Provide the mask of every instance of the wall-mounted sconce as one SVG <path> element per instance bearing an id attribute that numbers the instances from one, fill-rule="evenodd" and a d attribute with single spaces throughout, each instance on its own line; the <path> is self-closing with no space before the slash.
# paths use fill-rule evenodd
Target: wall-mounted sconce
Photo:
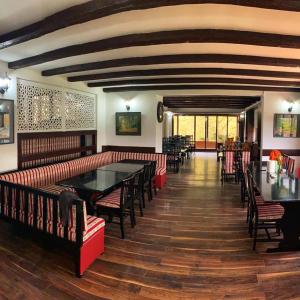
<path id="1" fill-rule="evenodd" d="M 290 114 L 293 110 L 295 106 L 296 102 L 296 100 L 286 99 L 288 100 L 285 100 L 287 104 L 287 109 Z"/>
<path id="2" fill-rule="evenodd" d="M 130 98 L 126 99 L 125 100 L 125 105 L 127 112 L 129 112 L 131 108 L 130 105 L 130 103 L 132 99 Z"/>
<path id="3" fill-rule="evenodd" d="M 5 75 L 5 76 L 0 78 L 0 94 L 4 94 L 8 89 L 10 85 L 11 78 L 9 77 L 8 76 L 6 72 Z"/>

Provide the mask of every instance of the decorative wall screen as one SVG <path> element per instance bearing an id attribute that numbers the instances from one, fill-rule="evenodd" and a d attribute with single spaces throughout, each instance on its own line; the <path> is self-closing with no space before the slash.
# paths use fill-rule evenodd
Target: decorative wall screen
<path id="1" fill-rule="evenodd" d="M 67 90 L 63 88 L 47 85 L 21 79 L 18 79 L 17 84 L 17 108 L 18 132 L 30 132 L 34 131 L 45 132 L 43 131 L 89 130 L 96 129 L 96 96 L 92 94 L 89 94 L 73 90 Z"/>

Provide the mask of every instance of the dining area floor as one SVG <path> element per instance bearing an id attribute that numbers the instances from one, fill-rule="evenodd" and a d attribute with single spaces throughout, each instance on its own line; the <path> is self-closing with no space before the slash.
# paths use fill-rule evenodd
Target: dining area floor
<path id="1" fill-rule="evenodd" d="M 267 243 L 259 243 L 256 251 L 252 251 L 252 240 L 247 233 L 246 212 L 240 201 L 240 186 L 235 183 L 226 183 L 222 186 L 220 178 L 220 166 L 217 162 L 215 153 L 196 153 L 189 159 L 177 174 L 169 173 L 166 185 L 151 202 L 147 201 L 144 216 L 140 217 L 137 209 L 137 225 L 131 229 L 128 219 L 126 223 L 126 240 L 119 239 L 119 225 L 111 224 L 105 230 L 105 251 L 85 273 L 81 279 L 74 277 L 72 271 L 72 261 L 68 255 L 68 250 L 63 251 L 30 239 L 17 232 L 7 223 L 0 221 L 0 299 L 161 299 L 300 299 L 300 252 L 266 253 L 266 249 L 273 244 Z"/>

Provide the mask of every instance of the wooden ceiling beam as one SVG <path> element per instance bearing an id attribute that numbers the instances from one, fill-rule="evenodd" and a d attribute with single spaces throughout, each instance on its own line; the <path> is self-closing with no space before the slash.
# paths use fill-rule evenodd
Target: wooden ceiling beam
<path id="1" fill-rule="evenodd" d="M 188 96 L 185 95 L 181 96 L 166 96 L 162 99 L 165 101 L 198 101 L 196 100 L 203 101 L 208 101 L 212 99 L 213 100 L 215 99 L 224 101 L 228 100 L 255 101 L 260 101 L 261 99 L 261 97 L 255 96 L 241 96 L 221 95 L 190 95 Z"/>
<path id="2" fill-rule="evenodd" d="M 73 45 L 53 50 L 33 56 L 11 62 L 7 65 L 12 69 L 18 69 L 44 63 L 60 59 L 92 53 L 138 46 L 147 46 L 167 44 L 198 43 L 220 43 L 237 44 L 261 46 L 289 48 L 300 49 L 300 36 L 256 32 L 218 29 L 187 29 L 185 30 L 179 30 L 132 34 L 114 37 L 91 42 Z"/>
<path id="3" fill-rule="evenodd" d="M 206 83 L 224 83 L 245 84 L 262 85 L 277 86 L 300 87 L 300 81 L 296 82 L 294 81 L 272 80 L 251 79 L 243 78 L 227 78 L 205 77 L 192 78 L 186 77 L 181 78 L 170 78 L 148 79 L 126 80 L 111 81 L 103 82 L 95 82 L 87 83 L 88 87 L 98 87 L 121 86 L 135 85 L 162 84 L 173 84 L 177 83 L 181 84 L 188 83 L 199 83 L 197 84 Z"/>
<path id="4" fill-rule="evenodd" d="M 82 4 L 76 5 L 49 16 L 44 19 L 14 31 L 4 34 L 0 36 L 0 49 L 15 45 L 27 41 L 37 38 L 63 28 L 101 18 L 119 13 L 128 11 L 149 9 L 166 6 L 170 6 L 192 4 L 225 4 L 278 10 L 293 11 L 300 12 L 300 5 L 299 1 L 291 0 L 271 0 L 273 1 L 249 0 L 244 1 L 236 0 L 149 0 L 145 1 L 135 0 L 93 0 Z"/>
<path id="5" fill-rule="evenodd" d="M 267 77 L 285 78 L 293 80 L 300 80 L 300 72 L 267 71 L 263 70 L 241 69 L 219 68 L 171 68 L 167 69 L 159 69 L 137 70 L 114 72 L 110 72 L 98 74 L 85 75 L 70 77 L 68 77 L 68 81 L 73 82 L 82 81 L 101 80 L 126 78 L 135 77 L 162 76 L 175 75 L 181 76 L 184 75 L 227 75 L 244 76 Z"/>
<path id="6" fill-rule="evenodd" d="M 175 55 L 164 55 L 141 57 L 134 57 L 110 60 L 81 64 L 73 65 L 50 69 L 42 71 L 42 76 L 50 76 L 71 73 L 95 70 L 101 70 L 110 68 L 154 65 L 164 64 L 191 63 L 219 63 L 240 64 L 261 65 L 283 67 L 300 67 L 300 59 L 278 58 L 272 57 L 241 55 L 223 54 L 179 54 Z M 76 80 L 76 76 L 70 78 Z"/>
<path id="7" fill-rule="evenodd" d="M 208 107 L 212 108 L 217 107 L 231 108 L 240 107 L 247 107 L 251 105 L 243 103 L 237 104 L 230 104 L 218 103 L 214 104 L 206 103 L 201 104 L 193 103 L 184 103 L 185 102 L 181 103 L 173 104 L 164 103 L 165 106 L 174 108 L 177 107 L 202 107 L 206 108 Z"/>
<path id="8" fill-rule="evenodd" d="M 135 86 L 119 87 L 105 88 L 102 90 L 106 93 L 120 92 L 135 91 L 150 91 L 157 90 L 155 91 L 164 90 L 234 90 L 239 91 L 243 90 L 254 91 L 267 91 L 290 92 L 300 92 L 300 88 L 279 87 L 263 86 L 258 86 L 248 85 L 250 86 L 242 85 L 150 85 L 146 86 Z"/>

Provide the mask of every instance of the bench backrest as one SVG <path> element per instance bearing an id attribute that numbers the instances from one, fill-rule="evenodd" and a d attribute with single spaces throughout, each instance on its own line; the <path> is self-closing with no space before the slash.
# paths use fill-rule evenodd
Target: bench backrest
<path id="1" fill-rule="evenodd" d="M 87 218 L 85 202 L 81 200 L 74 200 L 69 213 L 69 222 L 64 226 L 60 218 L 58 201 L 59 203 L 59 195 L 50 194 L 40 190 L 25 186 L 0 180 L 0 216 L 18 223 L 22 223 L 36 230 L 70 241 L 74 242 L 80 245 L 83 243 L 83 235 L 87 228 Z"/>
<path id="2" fill-rule="evenodd" d="M 123 152 L 112 152 L 112 157 L 113 162 L 117 162 L 121 160 L 127 159 L 146 160 L 154 160 L 157 162 L 156 167 L 156 175 L 161 175 L 166 173 L 166 157 L 168 157 L 164 154 L 156 153 L 143 153 Z"/>

